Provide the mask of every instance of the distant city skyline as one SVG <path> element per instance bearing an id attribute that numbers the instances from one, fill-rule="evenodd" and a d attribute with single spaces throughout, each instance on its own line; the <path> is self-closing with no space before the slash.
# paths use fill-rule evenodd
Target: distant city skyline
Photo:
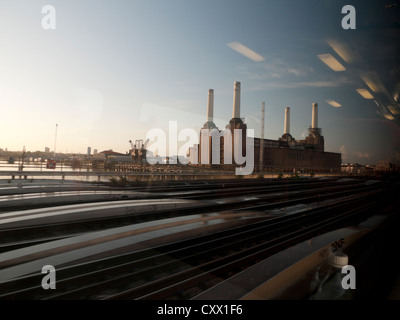
<path id="1" fill-rule="evenodd" d="M 261 136 L 261 103 L 265 100 L 265 139 L 277 139 L 283 134 L 285 107 L 291 107 L 291 135 L 298 140 L 304 138 L 311 123 L 311 109 L 314 102 L 319 104 L 319 126 L 325 139 L 325 151 L 342 153 L 342 162 L 370 164 L 382 160 L 400 160 L 399 98 L 400 94 L 398 27 L 399 8 L 386 8 L 381 1 L 373 0 L 353 4 L 357 13 L 356 30 L 343 30 L 341 23 L 344 16 L 341 12 L 347 1 L 231 0 L 210 1 L 151 0 L 125 1 L 53 1 L 3 0 L 0 4 L 0 35 L 5 46 L 0 53 L 0 107 L 1 113 L 0 148 L 16 151 L 24 149 L 34 151 L 57 145 L 56 151 L 86 154 L 89 146 L 100 151 L 111 149 L 123 153 L 130 149 L 129 140 L 145 140 L 147 132 L 155 127 L 168 131 L 168 121 L 177 121 L 179 130 L 189 128 L 199 131 L 206 119 L 208 89 L 214 89 L 214 122 L 221 129 L 227 125 L 232 115 L 232 93 L 234 80 L 242 82 L 241 115 L 257 138 Z M 44 5 L 54 6 L 57 22 L 54 29 L 45 30 L 42 25 Z"/>

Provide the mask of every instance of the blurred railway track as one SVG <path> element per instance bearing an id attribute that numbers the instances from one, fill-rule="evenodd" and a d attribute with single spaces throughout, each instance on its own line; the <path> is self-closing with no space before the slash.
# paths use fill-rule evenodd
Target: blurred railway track
<path id="1" fill-rule="evenodd" d="M 392 187 L 381 182 L 358 179 L 340 182 L 331 179 L 323 183 L 314 183 L 304 186 L 302 182 L 291 185 L 281 184 L 270 186 L 256 184 L 250 186 L 240 185 L 217 192 L 210 190 L 190 190 L 190 193 L 179 194 L 177 190 L 169 190 L 173 195 L 169 198 L 201 201 L 194 206 L 155 211 L 151 210 L 125 216 L 112 216 L 50 224 L 41 224 L 18 228 L 0 229 L 0 236 L 3 242 L 1 248 L 4 255 L 13 250 L 84 234 L 97 230 L 105 230 L 124 225 L 132 225 L 147 221 L 159 221 L 171 217 L 214 214 L 228 210 L 238 216 L 246 212 L 258 212 L 260 218 L 244 220 L 242 224 L 201 235 L 194 236 L 161 245 L 155 245 L 130 252 L 125 252 L 57 268 L 57 290 L 44 290 L 41 286 L 42 274 L 34 273 L 2 281 L 0 268 L 0 299 L 190 299 L 220 282 L 266 258 L 290 246 L 330 230 L 355 224 L 366 219 L 389 204 L 393 196 Z M 304 206 L 286 214 L 286 209 L 302 203 Z M 281 214 L 266 214 L 277 209 L 284 209 Z M 21 239 L 25 235 L 37 234 L 41 236 Z M 113 205 L 118 206 L 118 201 L 114 201 Z"/>
<path id="2" fill-rule="evenodd" d="M 202 191 L 198 194 L 193 193 L 189 196 L 179 196 L 179 199 L 203 200 L 202 204 L 190 205 L 181 208 L 155 209 L 148 201 L 149 209 L 138 212 L 134 210 L 128 213 L 129 205 L 136 205 L 139 200 L 105 202 L 89 205 L 74 205 L 51 208 L 24 210 L 20 216 L 18 212 L 14 215 L 8 214 L 6 218 L 0 214 L 0 253 L 36 244 L 68 237 L 90 231 L 103 230 L 138 223 L 188 215 L 203 214 L 215 214 L 229 210 L 265 210 L 277 208 L 284 208 L 298 204 L 305 204 L 337 198 L 358 192 L 376 189 L 376 185 L 354 183 L 334 184 L 328 183 L 324 186 L 318 183 L 310 186 L 296 185 L 288 192 L 286 185 L 272 188 L 258 187 L 247 190 L 236 190 L 214 194 L 211 190 L 207 195 Z M 2 227 L 2 223 L 7 222 L 7 219 L 19 219 L 23 221 L 33 216 L 57 214 L 73 211 L 75 216 L 82 210 L 87 210 L 93 206 L 93 215 L 85 219 L 76 218 L 72 220 L 64 219 L 58 223 L 39 223 L 34 220 L 29 225 L 20 227 L 16 222 L 13 227 Z M 106 216 L 98 214 L 103 210 L 111 212 Z M 244 196 L 253 195 L 247 199 L 237 198 L 238 195 Z M 113 209 L 122 209 L 122 210 L 112 212 Z"/>

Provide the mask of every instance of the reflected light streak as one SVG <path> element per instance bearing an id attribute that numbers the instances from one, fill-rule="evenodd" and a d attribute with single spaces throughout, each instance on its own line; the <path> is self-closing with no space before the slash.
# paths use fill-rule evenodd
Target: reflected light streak
<path id="1" fill-rule="evenodd" d="M 337 107 L 342 107 L 342 105 L 337 102 L 333 100 L 326 100 L 327 103 L 334 107 L 339 108 Z"/>
<path id="2" fill-rule="evenodd" d="M 387 93 L 386 89 L 382 83 L 377 75 L 373 74 L 367 74 L 361 76 L 362 79 L 365 83 L 372 91 L 376 93 L 380 92 Z"/>
<path id="3" fill-rule="evenodd" d="M 367 89 L 356 89 L 356 90 L 363 98 L 368 99 L 372 99 L 374 98 L 371 94 Z"/>
<path id="4" fill-rule="evenodd" d="M 346 69 L 337 59 L 330 54 L 321 54 L 316 56 L 330 68 L 334 71 L 336 72 L 345 71 Z"/>
<path id="5" fill-rule="evenodd" d="M 238 42 L 231 42 L 226 45 L 248 58 L 256 62 L 260 62 L 265 60 L 265 58 L 260 55 L 242 44 Z"/>
<path id="6" fill-rule="evenodd" d="M 388 105 L 388 108 L 393 115 L 399 115 L 400 113 L 399 108 L 394 107 L 396 106 Z"/>
<path id="7" fill-rule="evenodd" d="M 344 43 L 331 39 L 328 39 L 326 42 L 330 45 L 335 52 L 347 63 L 350 63 L 354 61 L 356 55 L 350 47 Z"/>

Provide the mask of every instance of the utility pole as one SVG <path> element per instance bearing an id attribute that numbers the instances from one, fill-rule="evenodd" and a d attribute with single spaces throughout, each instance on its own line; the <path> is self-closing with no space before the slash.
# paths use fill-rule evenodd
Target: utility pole
<path id="1" fill-rule="evenodd" d="M 263 162 L 264 150 L 263 152 L 264 146 L 264 126 L 265 108 L 265 102 L 262 102 L 262 109 L 261 130 L 260 149 L 260 155 L 259 162 L 260 172 L 262 171 L 263 167 Z"/>
<path id="2" fill-rule="evenodd" d="M 26 153 L 26 149 L 24 145 L 22 154 L 21 158 L 21 160 L 20 164 L 19 171 L 22 172 L 24 167 L 24 160 Z"/>
<path id="3" fill-rule="evenodd" d="M 56 149 L 57 136 L 57 132 L 58 124 L 56 124 L 55 134 L 55 138 L 54 153 L 54 157 L 55 159 Z"/>

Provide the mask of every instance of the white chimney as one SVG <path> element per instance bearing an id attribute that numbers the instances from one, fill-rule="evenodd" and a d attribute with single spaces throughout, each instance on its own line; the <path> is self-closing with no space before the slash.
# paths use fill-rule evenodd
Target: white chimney
<path id="1" fill-rule="evenodd" d="M 284 134 L 290 134 L 290 107 L 287 107 L 285 110 L 285 117 L 284 130 Z"/>
<path id="2" fill-rule="evenodd" d="M 207 115 L 207 122 L 213 122 L 213 116 L 214 98 L 214 91 L 213 89 L 209 89 L 208 94 Z"/>
<path id="3" fill-rule="evenodd" d="M 318 128 L 318 105 L 317 103 L 313 103 L 312 116 L 312 128 L 314 129 Z"/>
<path id="4" fill-rule="evenodd" d="M 233 108 L 233 118 L 240 118 L 240 86 L 241 88 L 240 82 L 234 82 L 234 89 Z"/>

